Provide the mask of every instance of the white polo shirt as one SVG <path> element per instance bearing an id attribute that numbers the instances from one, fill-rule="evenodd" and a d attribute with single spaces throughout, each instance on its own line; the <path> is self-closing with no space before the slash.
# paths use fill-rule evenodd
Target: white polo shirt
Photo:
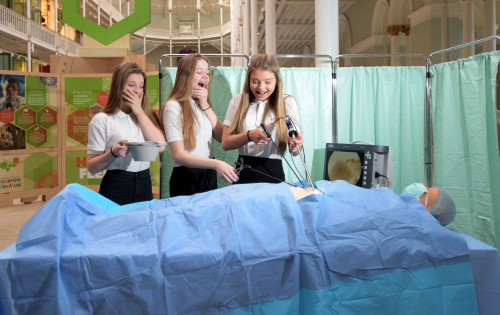
<path id="1" fill-rule="evenodd" d="M 197 122 L 195 122 L 194 131 L 196 141 L 196 145 L 194 149 L 190 150 L 187 149 L 185 144 L 185 151 L 193 155 L 205 158 L 213 158 L 212 135 L 212 126 L 209 120 L 205 114 L 191 98 L 191 106 L 197 118 Z M 181 114 L 181 109 L 180 105 L 177 101 L 171 100 L 166 103 L 162 118 L 167 141 L 169 143 L 177 141 L 183 141 Z M 172 162 L 174 167 L 181 166 L 181 164 L 176 163 L 172 156 Z"/>
<path id="2" fill-rule="evenodd" d="M 269 112 L 264 121 L 265 125 L 271 124 L 270 128 L 267 128 L 271 135 L 272 140 L 276 143 L 276 146 L 271 141 L 266 144 L 255 144 L 254 142 L 250 142 L 246 145 L 239 148 L 239 154 L 242 155 L 275 159 L 282 159 L 277 146 L 279 146 L 278 129 L 274 123 L 276 119 L 273 112 Z M 250 103 L 245 120 L 242 127 L 242 131 L 253 130 L 251 129 L 260 128 L 260 126 L 267 102 L 267 100 Z M 240 103 L 241 98 L 241 94 L 237 94 L 231 99 L 223 124 L 230 127 Z M 291 117 L 295 123 L 299 123 L 298 107 L 295 100 L 292 96 L 284 95 L 285 106 L 287 115 Z"/>
<path id="3" fill-rule="evenodd" d="M 88 128 L 88 137 L 87 154 L 102 154 L 111 149 L 118 141 L 127 139 L 130 142 L 144 142 L 145 139 L 139 124 L 134 122 L 131 116 L 120 110 L 115 115 L 108 115 L 104 113 L 99 113 L 94 116 L 91 121 Z M 138 161 L 134 161 L 130 153 L 123 157 L 118 157 L 105 169 L 110 170 L 118 169 L 133 172 L 141 171 L 149 168 L 151 162 Z"/>

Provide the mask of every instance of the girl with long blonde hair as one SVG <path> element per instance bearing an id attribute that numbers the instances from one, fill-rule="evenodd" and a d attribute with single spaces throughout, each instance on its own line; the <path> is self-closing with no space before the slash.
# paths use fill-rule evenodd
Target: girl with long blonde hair
<path id="1" fill-rule="evenodd" d="M 105 174 L 101 183 L 99 193 L 120 205 L 142 201 L 152 200 L 152 187 L 149 167 L 151 162 L 135 161 L 129 153 L 129 149 L 125 142 L 139 142 L 150 141 L 165 142 L 165 137 L 158 117 L 150 107 L 146 94 L 146 73 L 135 63 L 125 63 L 118 66 L 113 73 L 110 91 L 107 103 L 103 111 L 95 115 L 90 122 L 88 130 L 87 161 L 87 169 L 92 174 L 106 170 Z"/>
<path id="2" fill-rule="evenodd" d="M 223 161 L 214 159 L 212 143 L 213 138 L 220 142 L 222 135 L 222 124 L 215 114 L 209 101 L 210 68 L 208 59 L 200 54 L 190 54 L 181 58 L 178 65 L 174 87 L 168 99 L 163 107 L 161 115 L 167 140 L 172 156 L 174 168 L 170 180 L 170 196 L 187 195 L 217 189 L 217 180 L 216 173 L 225 181 L 231 183 L 238 180 L 238 176 L 234 168 Z"/>
<path id="3" fill-rule="evenodd" d="M 238 161 L 252 168 L 241 169 L 238 183 L 249 183 L 262 182 L 277 183 L 285 180 L 283 168 L 281 160 L 286 148 L 287 144 L 291 153 L 296 154 L 302 145 L 302 135 L 299 131 L 295 137 L 289 137 L 285 119 L 289 119 L 298 124 L 298 106 L 293 96 L 283 94 L 280 68 L 275 58 L 270 55 L 263 54 L 254 56 L 250 61 L 242 94 L 235 95 L 230 102 L 224 122 L 224 129 L 222 139 L 222 146 L 225 150 L 238 149 L 239 153 Z M 265 126 L 266 131 L 261 127 L 261 123 Z"/>

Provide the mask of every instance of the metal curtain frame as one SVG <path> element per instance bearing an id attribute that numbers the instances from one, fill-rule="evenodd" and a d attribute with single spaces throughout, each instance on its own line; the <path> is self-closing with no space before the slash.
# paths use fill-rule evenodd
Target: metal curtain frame
<path id="1" fill-rule="evenodd" d="M 431 84 L 430 72 L 429 72 L 431 64 L 431 58 L 436 55 L 439 54 L 444 53 L 455 50 L 479 44 L 487 41 L 500 39 L 500 35 L 497 35 L 493 36 L 477 40 L 472 42 L 466 43 L 441 50 L 434 52 L 433 52 L 429 55 L 428 62 L 428 75 L 427 73 L 429 85 L 430 84 Z M 429 119 L 431 119 L 431 114 L 429 109 Z M 428 128 L 432 128 L 432 125 Z M 427 184 L 427 186 L 431 187 L 431 186 Z M 432 173 L 429 175 L 432 176 Z"/>
<path id="2" fill-rule="evenodd" d="M 313 59 L 326 58 L 330 60 L 330 62 L 332 73 L 332 106 L 334 103 L 334 99 L 333 95 L 334 83 L 333 79 L 334 67 L 334 60 L 332 56 L 328 55 L 324 55 L 306 54 L 302 55 L 290 54 L 286 54 L 284 55 L 271 55 L 275 58 L 308 58 Z M 337 121 L 336 112 L 333 107 L 332 110 L 332 138 L 333 142 L 336 142 L 337 136 L 337 130 L 336 123 Z M 251 62 L 251 59 L 256 55 L 253 55 L 249 57 Z"/>
<path id="3" fill-rule="evenodd" d="M 175 57 L 182 57 L 190 54 L 164 54 L 160 57 L 159 62 L 159 91 L 160 107 L 160 111 L 161 109 L 163 104 L 161 104 L 162 98 L 162 79 L 163 75 L 162 70 L 163 69 L 162 62 L 164 58 Z M 250 58 L 249 56 L 242 54 L 201 54 L 205 57 L 235 57 L 246 58 L 247 62 L 247 66 L 249 64 Z"/>
<path id="4" fill-rule="evenodd" d="M 477 45 L 477 44 L 492 40 L 500 39 L 500 35 L 496 35 L 494 36 L 493 36 L 477 40 L 472 42 L 466 43 L 452 47 L 434 52 L 432 52 L 429 56 L 429 62 L 431 62 L 431 58 L 435 55 L 442 53 L 445 53 L 454 50 L 464 48 L 470 46 Z"/>
<path id="5" fill-rule="evenodd" d="M 334 65 L 334 110 L 337 111 L 337 70 L 340 57 L 341 58 L 359 58 L 394 57 L 423 57 L 426 62 L 426 101 L 424 115 L 424 137 L 425 143 L 424 147 L 425 163 L 425 179 L 427 187 L 432 187 L 432 175 L 433 169 L 432 162 L 433 164 L 432 153 L 432 127 L 431 104 L 431 89 L 430 66 L 430 58 L 424 54 L 409 54 L 352 54 L 340 55 L 335 58 Z"/>

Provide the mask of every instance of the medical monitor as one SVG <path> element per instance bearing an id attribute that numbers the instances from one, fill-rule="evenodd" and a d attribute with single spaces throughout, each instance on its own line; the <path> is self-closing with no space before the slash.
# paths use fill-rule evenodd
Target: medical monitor
<path id="1" fill-rule="evenodd" d="M 387 177 L 387 173 L 389 146 L 365 144 L 349 144 L 327 143 L 326 150 L 324 168 L 324 179 L 332 181 L 335 180 L 344 180 L 354 185 L 365 188 L 384 187 L 389 187 L 389 180 Z"/>

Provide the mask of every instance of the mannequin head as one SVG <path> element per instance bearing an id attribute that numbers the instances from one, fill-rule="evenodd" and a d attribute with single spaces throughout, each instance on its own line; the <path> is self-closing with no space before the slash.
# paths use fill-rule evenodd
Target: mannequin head
<path id="1" fill-rule="evenodd" d="M 451 198 L 443 189 L 435 187 L 429 187 L 424 184 L 418 183 L 414 183 L 406 187 L 403 191 L 411 194 L 420 201 L 421 204 L 439 221 L 441 225 L 445 226 L 453 221 L 456 213 L 456 206 Z"/>

